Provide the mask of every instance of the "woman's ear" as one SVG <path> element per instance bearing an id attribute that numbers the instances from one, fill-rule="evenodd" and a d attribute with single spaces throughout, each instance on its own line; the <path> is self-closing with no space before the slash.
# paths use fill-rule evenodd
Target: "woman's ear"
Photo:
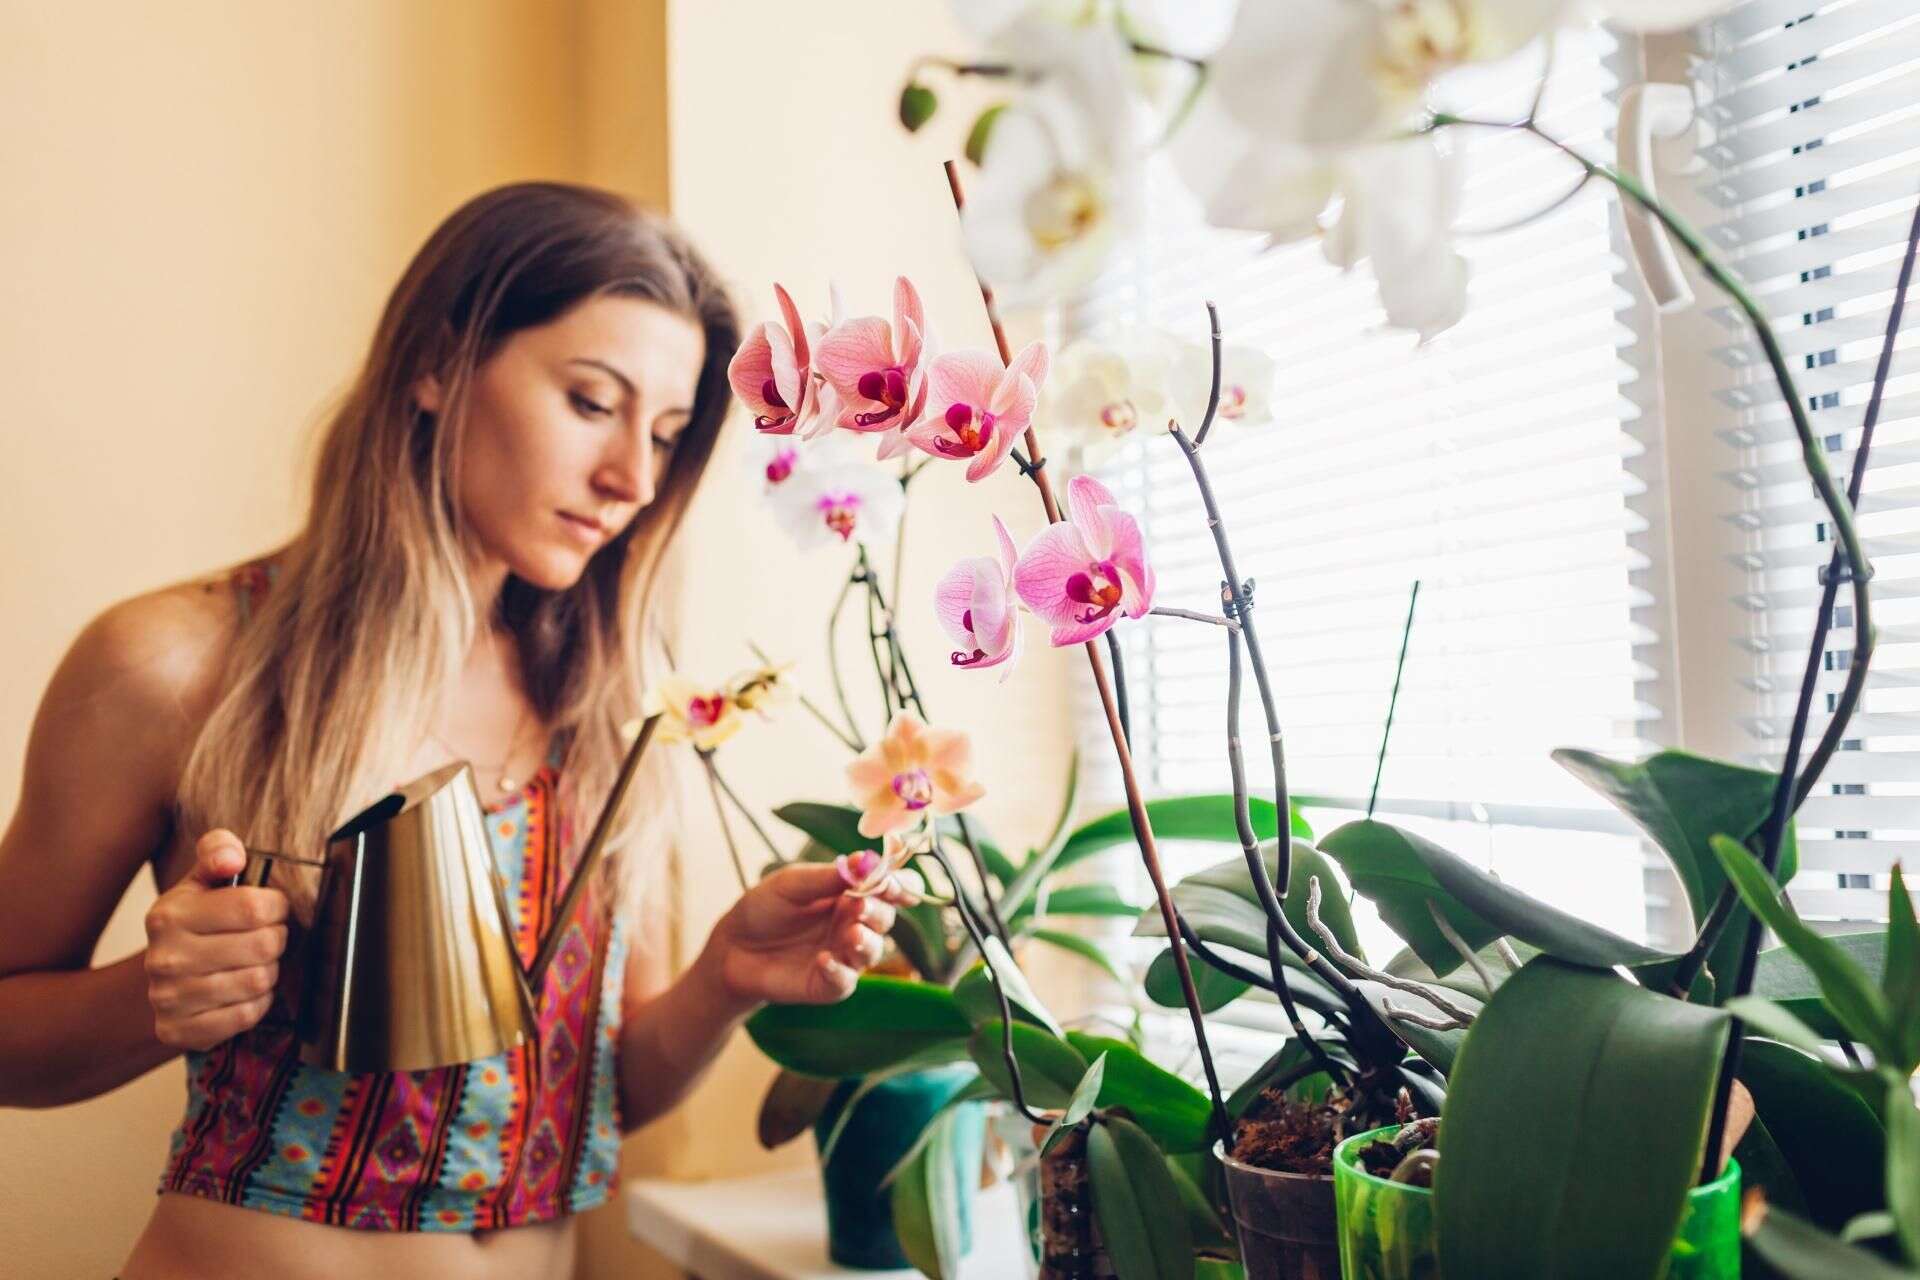
<path id="1" fill-rule="evenodd" d="M 412 396 L 416 406 L 420 411 L 436 415 L 442 410 L 444 399 L 444 391 L 440 379 L 435 375 L 430 373 L 421 376 L 413 385 Z"/>

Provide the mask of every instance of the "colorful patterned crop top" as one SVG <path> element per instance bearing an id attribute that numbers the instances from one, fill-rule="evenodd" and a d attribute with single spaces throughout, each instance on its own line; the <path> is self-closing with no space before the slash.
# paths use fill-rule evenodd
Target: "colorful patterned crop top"
<path id="1" fill-rule="evenodd" d="M 174 1134 L 160 1188 L 325 1223 L 378 1230 L 468 1232 L 541 1222 L 595 1206 L 609 1199 L 616 1181 L 620 1136 L 615 1063 L 626 943 L 621 921 L 608 924 L 597 893 L 588 892 L 570 923 L 537 1001 L 539 1041 L 472 1063 L 422 1071 L 355 1074 L 331 1072 L 301 1063 L 290 1027 L 269 1020 L 211 1050 L 186 1054 L 188 1095 L 186 1115 Z M 558 770 L 551 760 L 520 792 L 486 806 L 489 842 L 506 881 L 520 959 L 531 964 L 565 884 L 559 855 L 566 842 L 556 799 Z M 243 602 L 265 589 L 267 575 L 252 565 L 235 577 Z"/>

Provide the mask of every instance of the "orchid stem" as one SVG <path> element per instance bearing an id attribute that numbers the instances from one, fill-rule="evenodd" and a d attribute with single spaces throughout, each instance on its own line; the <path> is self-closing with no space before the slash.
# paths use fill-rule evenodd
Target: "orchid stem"
<path id="1" fill-rule="evenodd" d="M 1417 578 L 1412 586 L 1403 634 L 1376 764 L 1376 768 L 1369 794 L 1365 817 L 1370 820 L 1373 815 L 1381 781 L 1410 639 L 1416 605 L 1421 583 Z"/>
<path id="2" fill-rule="evenodd" d="M 753 813 L 726 781 L 714 762 L 712 750 L 697 750 L 697 754 L 701 755 L 711 780 L 741 814 L 765 846 L 776 863 L 785 864 L 791 860 L 780 851 Z"/>
<path id="3" fill-rule="evenodd" d="M 1090 640 L 1083 646 L 1108 723 L 1109 735 L 1113 741 L 1135 839 L 1153 888 L 1169 941 L 1185 1004 L 1198 1042 L 1206 1043 L 1205 1023 L 1186 948 L 1178 932 L 1177 916 L 1160 862 L 1151 822 L 1134 768 L 1126 732 L 1120 722 L 1114 693 L 1100 649 Z M 975 273 L 984 308 L 1003 366 L 1011 364 L 1011 353 L 990 285 Z M 1049 523 L 1059 523 L 1062 513 L 1045 469 L 1028 466 L 1021 471 L 1034 484 Z M 962 213 L 966 202 L 957 166 L 951 159 L 943 165 L 956 213 Z M 1030 422 L 1023 433 L 1027 457 L 1041 459 L 1035 430 Z"/>
<path id="4" fill-rule="evenodd" d="M 719 788 L 711 755 L 703 752 L 699 754 L 707 776 L 708 786 L 717 817 L 730 858 L 743 893 L 751 888 L 740 852 L 725 811 L 725 804 Z"/>
<path id="5" fill-rule="evenodd" d="M 856 751 L 865 751 L 866 745 L 860 733 L 846 693 L 835 642 L 841 612 L 857 580 L 851 574 L 843 585 L 829 618 L 827 651 L 830 673 L 836 696 L 847 723 L 847 736 Z"/>
<path id="6" fill-rule="evenodd" d="M 1214 423 L 1219 404 L 1222 376 L 1222 333 L 1217 310 L 1212 303 L 1207 303 L 1210 333 L 1211 375 L 1209 397 L 1200 427 L 1194 439 L 1194 448 L 1198 449 L 1203 446 Z"/>
<path id="7" fill-rule="evenodd" d="M 814 703 L 803 693 L 797 693 L 797 699 L 802 708 L 808 712 L 832 735 L 851 750 L 856 752 L 864 750 L 864 746 L 850 737 L 838 726 Z M 756 644 L 749 641 L 748 646 L 760 662 L 767 667 L 774 666 L 773 660 Z"/>
<path id="8" fill-rule="evenodd" d="M 1112 667 L 1117 708 L 1123 734 L 1130 749 L 1133 741 L 1128 691 L 1125 674 L 1122 650 L 1114 630 L 1110 627 L 1105 634 Z"/>

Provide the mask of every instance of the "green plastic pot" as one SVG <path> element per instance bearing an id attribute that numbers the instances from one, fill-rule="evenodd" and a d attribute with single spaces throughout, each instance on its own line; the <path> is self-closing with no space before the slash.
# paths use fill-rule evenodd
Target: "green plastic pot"
<path id="1" fill-rule="evenodd" d="M 909 1263 L 893 1228 L 890 1192 L 879 1183 L 905 1155 L 942 1105 L 979 1074 L 968 1064 L 905 1073 L 880 1082 L 858 1102 L 822 1172 L 828 1224 L 828 1253 L 831 1261 L 848 1268 L 882 1270 L 908 1267 Z M 971 1221 L 974 1193 L 979 1183 L 984 1141 L 985 1118 L 983 1103 L 963 1103 L 952 1146 L 959 1195 L 958 1214 L 962 1252 L 971 1246 Z M 824 1142 L 860 1081 L 849 1078 L 837 1087 L 814 1126 L 816 1143 Z"/>
<path id="2" fill-rule="evenodd" d="M 1389 1181 L 1368 1172 L 1358 1163 L 1360 1149 L 1397 1131 L 1395 1125 L 1346 1138 L 1335 1150 L 1333 1162 L 1342 1273 L 1346 1280 L 1434 1280 L 1441 1275 L 1432 1189 Z M 1732 1159 L 1716 1181 L 1694 1188 L 1669 1260 L 1666 1280 L 1736 1280 L 1740 1275 L 1739 1213 L 1741 1178 L 1738 1162 Z"/>

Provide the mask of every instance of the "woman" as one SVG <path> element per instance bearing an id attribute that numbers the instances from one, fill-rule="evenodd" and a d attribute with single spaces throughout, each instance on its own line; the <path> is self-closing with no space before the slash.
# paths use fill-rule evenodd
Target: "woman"
<path id="1" fill-rule="evenodd" d="M 185 1051 L 189 1094 L 150 1221 L 121 1272 L 125 1280 L 228 1276 L 563 1277 L 572 1274 L 571 1214 L 611 1195 L 619 1136 L 664 1112 L 686 1092 L 743 1016 L 761 1001 L 837 1001 L 878 956 L 894 905 L 848 894 L 833 866 L 791 866 L 763 879 L 724 915 L 684 974 L 668 973 L 661 897 L 649 882 L 665 844 L 666 752 L 655 752 L 628 802 L 614 857 L 570 921 L 546 919 L 625 750 L 621 728 L 643 710 L 644 660 L 667 630 L 659 569 L 730 406 L 726 369 L 739 337 L 733 309 L 705 263 L 672 228 L 605 192 L 544 182 L 495 189 L 458 210 L 428 240 L 390 297 L 363 370 L 326 434 L 303 532 L 262 561 L 117 604 L 87 628 L 56 672 L 32 731 L 21 803 L 0 851 L 0 1105 L 51 1106 L 104 1093 Z M 539 999 L 539 1044 L 443 1070 L 345 1075 L 303 1066 L 273 1004 L 290 905 L 280 888 L 228 887 L 250 848 L 317 852 L 338 822 L 392 787 L 457 758 L 472 761 L 524 959 L 551 927 L 574 931 Z M 105 968 L 86 968 L 100 930 L 143 863 L 159 886 L 144 953 Z"/>

